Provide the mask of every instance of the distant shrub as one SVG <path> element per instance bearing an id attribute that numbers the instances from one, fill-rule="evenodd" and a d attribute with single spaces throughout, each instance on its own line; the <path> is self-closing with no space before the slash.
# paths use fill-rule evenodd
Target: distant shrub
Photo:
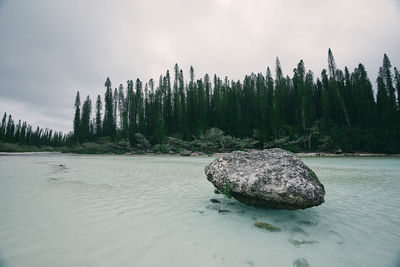
<path id="1" fill-rule="evenodd" d="M 188 149 L 190 146 L 189 142 L 188 142 L 176 137 L 168 137 L 167 139 L 167 143 L 171 148 L 171 150 L 176 151 L 179 149 L 185 148 L 183 149 Z"/>
<path id="2" fill-rule="evenodd" d="M 61 148 L 61 151 L 65 153 L 89 154 L 94 154 L 115 153 L 119 154 L 124 153 L 130 151 L 130 149 L 129 142 L 125 141 L 120 141 L 116 143 L 110 142 L 105 139 L 100 143 L 90 142 L 74 145 L 69 147 L 65 147 Z"/>
<path id="3" fill-rule="evenodd" d="M 75 147 L 77 148 L 76 153 L 85 153 L 90 154 L 95 153 L 93 154 L 101 153 L 105 153 L 110 151 L 109 143 L 97 144 L 99 143 L 94 143 L 90 142 L 92 143 L 83 143 L 82 145 Z"/>
<path id="4" fill-rule="evenodd" d="M 0 151 L 3 152 L 22 152 L 20 147 L 16 144 L 6 143 L 0 143 Z"/>
<path id="5" fill-rule="evenodd" d="M 49 146 L 43 146 L 41 147 L 24 145 L 12 143 L 6 143 L 0 142 L 0 152 L 32 152 L 51 151 L 59 151 L 62 149 Z"/>
<path id="6" fill-rule="evenodd" d="M 145 151 L 141 150 L 136 150 L 135 153 L 140 155 L 145 154 Z"/>
<path id="7" fill-rule="evenodd" d="M 302 149 L 299 145 L 295 144 L 290 144 L 283 146 L 284 149 L 291 152 L 296 153 L 302 152 L 303 151 Z"/>
<path id="8" fill-rule="evenodd" d="M 318 144 L 318 150 L 325 152 L 330 152 L 334 150 L 335 150 L 335 145 L 333 140 L 330 136 L 324 135 L 318 139 L 319 146 Z"/>
<path id="9" fill-rule="evenodd" d="M 134 135 L 137 142 L 137 146 L 139 149 L 146 150 L 150 147 L 150 144 L 146 137 L 140 133 L 135 133 L 135 135 Z"/>
<path id="10" fill-rule="evenodd" d="M 151 152 L 158 153 L 168 153 L 171 149 L 172 148 L 165 144 L 156 144 L 158 145 L 154 145 L 151 150 L 153 151 Z"/>
<path id="11" fill-rule="evenodd" d="M 105 136 L 100 138 L 99 137 L 98 143 L 109 143 L 113 141 L 111 137 L 109 136 Z"/>

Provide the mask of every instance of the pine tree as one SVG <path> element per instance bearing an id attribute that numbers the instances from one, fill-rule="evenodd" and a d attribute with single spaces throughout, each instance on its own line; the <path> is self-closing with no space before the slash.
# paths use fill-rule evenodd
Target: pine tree
<path id="1" fill-rule="evenodd" d="M 6 129 L 6 132 L 5 141 L 9 142 L 13 142 L 14 137 L 14 133 L 15 127 L 14 122 L 12 118 L 11 113 L 8 118 Z"/>
<path id="2" fill-rule="evenodd" d="M 144 132 L 145 124 L 144 117 L 145 119 L 144 112 L 144 106 L 143 87 L 142 83 L 139 78 L 136 81 L 136 86 L 135 107 L 137 119 L 137 132 L 141 133 L 142 135 Z"/>
<path id="3" fill-rule="evenodd" d="M 211 110 L 210 106 L 211 100 L 210 102 L 211 88 L 211 84 L 210 79 L 208 74 L 205 74 L 204 79 L 205 94 L 206 108 L 206 119 L 207 123 L 206 127 L 208 128 L 211 127 L 211 123 L 210 125 L 211 119 Z"/>
<path id="4" fill-rule="evenodd" d="M 6 127 L 7 117 L 7 113 L 5 112 L 3 116 L 3 117 L 0 127 L 0 140 L 3 140 L 5 137 Z"/>
<path id="5" fill-rule="evenodd" d="M 20 143 L 23 145 L 27 144 L 26 143 L 26 137 L 27 131 L 26 133 L 27 129 L 27 123 L 24 121 L 22 124 L 21 130 L 21 134 L 20 136 L 21 138 Z M 59 145 L 58 143 L 57 145 Z"/>
<path id="6" fill-rule="evenodd" d="M 114 116 L 113 97 L 113 93 L 111 87 L 111 82 L 109 78 L 108 77 L 105 83 L 106 89 L 104 104 L 105 102 L 105 109 L 103 123 L 103 136 L 108 136 L 112 138 L 115 138 L 116 134 L 116 128 Z"/>
<path id="7" fill-rule="evenodd" d="M 102 121 L 101 116 L 102 104 L 100 95 L 97 96 L 96 106 L 96 110 L 95 125 L 95 132 L 97 137 L 100 137 L 102 134 Z"/>
<path id="8" fill-rule="evenodd" d="M 395 90 L 393 84 L 393 76 L 391 70 L 391 63 L 387 55 L 385 53 L 384 56 L 382 70 L 382 75 L 384 85 L 385 83 L 386 90 L 388 93 L 388 101 L 390 112 L 392 114 L 389 115 L 393 121 L 394 111 L 398 109 L 396 107 L 396 103 Z"/>
<path id="9" fill-rule="evenodd" d="M 335 60 L 332 53 L 331 49 L 329 47 L 328 54 L 328 66 L 329 74 L 330 78 L 336 79 L 336 65 Z"/>
<path id="10" fill-rule="evenodd" d="M 136 112 L 135 95 L 133 91 L 133 82 L 131 79 L 128 83 L 127 99 L 128 103 L 127 107 L 128 109 L 128 121 L 129 125 L 128 136 L 130 143 L 131 146 L 134 146 L 136 144 L 136 140 L 134 135 L 136 131 Z"/>
<path id="11" fill-rule="evenodd" d="M 83 104 L 82 109 L 82 113 L 80 122 L 80 142 L 85 142 L 89 141 L 90 137 L 90 122 L 91 110 L 92 106 L 91 101 L 89 96 L 87 96 L 87 97 Z"/>
<path id="12" fill-rule="evenodd" d="M 399 112 L 400 110 L 400 75 L 398 70 L 395 66 L 394 70 L 395 76 L 394 80 L 395 79 L 397 95 L 397 107 Z"/>
<path id="13" fill-rule="evenodd" d="M 80 108 L 81 102 L 80 104 L 80 99 L 79 90 L 76 95 L 75 102 L 75 113 L 73 125 L 74 138 L 75 142 L 79 142 L 80 138 Z"/>
<path id="14" fill-rule="evenodd" d="M 16 124 L 15 134 L 13 142 L 15 143 L 19 143 L 20 141 L 21 129 L 22 127 L 21 120 L 19 120 L 17 126 Z"/>
<path id="15" fill-rule="evenodd" d="M 187 119 L 189 132 L 195 135 L 199 135 L 197 133 L 197 129 L 196 125 L 198 125 L 196 107 L 197 106 L 196 99 L 196 85 L 194 79 L 194 70 L 192 66 L 190 68 L 190 79 L 187 94 Z"/>
<path id="16" fill-rule="evenodd" d="M 167 131 L 168 134 L 172 134 L 174 128 L 173 123 L 173 105 L 171 85 L 169 70 L 167 70 L 166 75 L 163 80 L 162 90 L 166 92 L 164 93 L 163 93 L 165 101 L 164 102 L 164 112 L 163 112 L 166 125 Z"/>
<path id="17" fill-rule="evenodd" d="M 125 97 L 124 88 L 122 84 L 120 84 L 118 92 L 118 106 L 120 118 L 120 129 L 122 138 L 124 139 L 128 137 L 127 135 L 128 129 L 128 102 L 126 98 Z"/>
<path id="18" fill-rule="evenodd" d="M 379 73 L 377 80 L 377 106 L 378 112 L 380 115 L 380 120 L 384 121 L 384 118 L 386 111 L 385 111 L 389 105 L 387 88 L 386 87 L 384 81 L 384 74 L 382 66 L 381 68 L 380 66 Z"/>
<path id="19" fill-rule="evenodd" d="M 118 124 L 118 122 L 117 124 L 118 114 L 118 93 L 117 88 L 114 89 L 113 100 L 113 114 L 114 124 L 116 128 Z"/>

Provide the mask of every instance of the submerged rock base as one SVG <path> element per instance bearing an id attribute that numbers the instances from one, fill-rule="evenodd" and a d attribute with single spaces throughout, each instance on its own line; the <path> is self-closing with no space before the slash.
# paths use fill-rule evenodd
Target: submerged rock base
<path id="1" fill-rule="evenodd" d="M 316 174 L 297 157 L 291 153 L 281 149 L 270 149 L 256 152 L 246 152 L 236 151 L 218 158 L 213 162 L 205 167 L 205 173 L 209 181 L 220 191 L 246 204 L 274 209 L 303 209 L 323 204 L 325 192 L 324 187 L 317 178 Z"/>

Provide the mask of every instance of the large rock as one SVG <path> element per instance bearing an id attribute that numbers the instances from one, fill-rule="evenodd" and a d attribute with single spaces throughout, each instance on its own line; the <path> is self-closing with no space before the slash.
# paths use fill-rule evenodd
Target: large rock
<path id="1" fill-rule="evenodd" d="M 219 190 L 231 196 L 240 201 L 251 205 L 260 206 L 273 209 L 303 209 L 319 205 L 324 202 L 324 187 L 319 181 L 315 173 L 302 162 L 299 158 L 287 151 L 280 149 L 270 149 L 251 153 L 238 151 L 224 155 L 205 167 L 205 172 L 209 181 Z"/>

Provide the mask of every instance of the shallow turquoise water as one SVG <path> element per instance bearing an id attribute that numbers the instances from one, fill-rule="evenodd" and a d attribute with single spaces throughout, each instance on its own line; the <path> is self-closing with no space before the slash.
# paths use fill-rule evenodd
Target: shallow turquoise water
<path id="1" fill-rule="evenodd" d="M 0 156 L 0 267 L 27 266 L 264 266 L 292 266 L 295 259 L 305 259 L 310 266 L 397 266 L 400 254 L 400 158 L 302 158 L 315 171 L 326 188 L 326 202 L 318 207 L 297 211 L 278 211 L 253 208 L 213 193 L 213 187 L 206 179 L 203 168 L 214 159 L 205 157 L 145 156 L 82 156 L 58 154 Z M 256 221 L 271 223 L 281 228 L 282 232 L 270 232 L 253 227 Z M 211 197 L 220 200 L 219 204 L 210 202 Z M 218 210 L 229 210 L 229 213 L 219 213 Z"/>

